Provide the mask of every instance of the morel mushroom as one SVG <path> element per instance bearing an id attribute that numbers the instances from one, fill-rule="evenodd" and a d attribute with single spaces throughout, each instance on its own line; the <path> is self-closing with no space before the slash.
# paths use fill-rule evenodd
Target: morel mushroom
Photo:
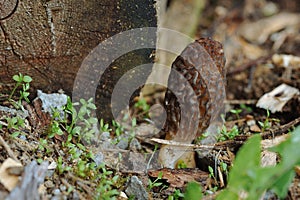
<path id="1" fill-rule="evenodd" d="M 222 110 L 225 97 L 225 59 L 222 44 L 209 38 L 202 38 L 188 45 L 173 63 L 168 82 L 168 87 L 165 95 L 164 106 L 167 113 L 167 118 L 163 130 L 166 134 L 166 139 L 182 143 L 190 143 L 195 139 L 203 134 L 210 124 L 220 116 Z M 174 168 L 186 149 L 186 148 L 178 146 L 165 145 L 160 149 L 159 158 L 164 167 Z"/>

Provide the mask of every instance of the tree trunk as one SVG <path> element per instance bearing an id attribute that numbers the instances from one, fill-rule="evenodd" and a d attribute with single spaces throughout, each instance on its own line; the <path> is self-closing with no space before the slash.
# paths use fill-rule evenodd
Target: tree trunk
<path id="1" fill-rule="evenodd" d="M 118 33 L 128 30 L 140 27 L 157 27 L 155 0 L 141 0 L 137 1 L 125 0 L 39 0 L 32 1 L 30 0 L 14 1 L 4 1 L 3 5 L 0 4 L 0 41 L 0 89 L 4 92 L 11 89 L 12 80 L 12 76 L 19 73 L 30 75 L 33 79 L 32 86 L 32 90 L 41 89 L 47 92 L 52 92 L 62 89 L 69 95 L 72 95 L 74 82 L 78 71 L 87 55 L 98 45 L 106 39 Z M 107 114 L 106 110 L 108 106 L 110 95 L 106 95 L 111 93 L 115 83 L 121 76 L 125 72 L 137 65 L 149 62 L 150 49 L 132 51 L 116 60 L 111 66 L 116 65 L 113 69 L 108 70 L 108 74 L 101 79 L 98 89 L 98 99 L 104 98 L 103 102 L 98 107 L 102 114 Z M 78 85 L 74 87 L 82 87 L 83 91 L 89 84 L 93 80 L 89 80 L 90 77 L 82 75 Z M 120 48 L 129 48 L 123 45 L 131 46 L 131 42 L 124 44 L 120 44 Z M 106 59 L 102 57 L 98 62 Z"/>

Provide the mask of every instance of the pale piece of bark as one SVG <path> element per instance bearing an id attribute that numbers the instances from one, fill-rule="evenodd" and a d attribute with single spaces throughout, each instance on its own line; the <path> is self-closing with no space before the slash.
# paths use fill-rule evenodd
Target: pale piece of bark
<path id="1" fill-rule="evenodd" d="M 276 146 L 282 142 L 284 142 L 287 138 L 288 140 L 289 135 L 287 134 L 284 135 L 278 136 L 272 139 L 266 139 L 261 141 L 261 145 L 263 149 L 261 159 L 261 165 L 262 167 L 271 166 L 275 166 L 277 163 L 277 154 L 278 153 L 269 151 L 266 149 Z"/>
<path id="2" fill-rule="evenodd" d="M 271 139 L 266 139 L 261 141 L 261 145 L 263 149 L 267 149 L 275 146 L 281 143 L 282 142 L 284 142 L 287 138 L 288 140 L 289 135 L 287 134 L 283 134 L 285 135 L 277 136 L 275 138 Z"/>
<path id="3" fill-rule="evenodd" d="M 15 188 L 19 181 L 19 176 L 13 175 L 11 175 L 8 171 L 9 168 L 14 167 L 22 167 L 22 164 L 10 158 L 7 158 L 3 163 L 0 168 L 0 181 L 3 185 L 8 191 L 12 191 Z"/>
<path id="4" fill-rule="evenodd" d="M 277 66 L 288 68 L 289 67 L 293 69 L 299 69 L 300 67 L 300 57 L 292 55 L 282 54 L 274 54 L 272 57 L 272 62 Z"/>
<path id="5" fill-rule="evenodd" d="M 282 111 L 282 109 L 287 102 L 295 96 L 299 96 L 300 93 L 298 89 L 285 84 L 281 84 L 281 85 L 277 87 L 270 92 L 263 95 L 258 101 L 256 105 L 257 107 L 262 108 L 269 110 L 273 113 Z"/>
<path id="6" fill-rule="evenodd" d="M 284 13 L 284 12 L 273 16 L 265 18 L 255 22 L 244 22 L 240 27 L 238 30 L 239 35 L 254 43 L 261 44 L 262 44 L 267 40 L 270 35 L 282 29 L 284 29 L 290 26 L 300 25 L 300 16 L 299 14 L 289 13 Z"/>
<path id="7" fill-rule="evenodd" d="M 269 151 L 265 150 L 263 152 L 262 150 L 261 157 L 261 166 L 264 167 L 271 166 L 275 166 L 277 162 L 276 163 L 277 158 L 277 154 L 274 152 Z"/>

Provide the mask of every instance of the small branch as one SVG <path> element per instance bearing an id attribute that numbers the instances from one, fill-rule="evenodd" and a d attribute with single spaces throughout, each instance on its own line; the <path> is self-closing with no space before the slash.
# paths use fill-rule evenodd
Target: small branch
<path id="1" fill-rule="evenodd" d="M 260 57 L 254 60 L 252 60 L 247 63 L 243 64 L 228 72 L 227 71 L 227 76 L 229 76 L 237 74 L 244 71 L 249 68 L 253 66 L 255 66 L 259 64 L 261 64 L 265 62 L 270 59 L 273 55 L 273 52 L 272 54 L 265 56 Z"/>
<path id="2" fill-rule="evenodd" d="M 236 105 L 244 104 L 248 105 L 252 105 L 256 104 L 258 100 L 252 99 L 240 100 L 236 99 L 238 100 L 234 99 L 236 100 L 225 100 L 224 104 L 225 102 L 225 104 Z"/>
<path id="3" fill-rule="evenodd" d="M 288 131 L 289 131 L 290 128 L 300 123 L 300 117 L 292 121 L 286 124 L 285 124 L 274 130 L 270 130 L 263 133 L 261 135 L 263 139 L 266 139 L 271 136 L 273 138 L 277 135 L 279 135 Z"/>
<path id="4" fill-rule="evenodd" d="M 14 154 L 10 147 L 9 146 L 5 141 L 1 135 L 0 136 L 0 144 L 4 147 L 8 154 L 11 158 L 18 162 L 20 162 Z"/>

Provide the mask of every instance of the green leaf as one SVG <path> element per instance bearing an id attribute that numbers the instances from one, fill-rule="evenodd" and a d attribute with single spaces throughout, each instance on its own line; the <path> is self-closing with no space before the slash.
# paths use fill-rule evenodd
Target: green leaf
<path id="1" fill-rule="evenodd" d="M 82 120 L 84 119 L 84 115 L 87 113 L 87 109 L 86 106 L 82 106 L 79 110 L 78 114 L 78 118 Z"/>
<path id="2" fill-rule="evenodd" d="M 208 166 L 208 169 L 211 175 L 213 176 L 214 175 L 214 171 L 212 167 L 210 166 Z"/>
<path id="3" fill-rule="evenodd" d="M 198 200 L 202 199 L 202 190 L 199 184 L 195 182 L 191 182 L 187 184 L 186 190 L 184 194 L 184 200 Z"/>
<path id="4" fill-rule="evenodd" d="M 89 108 L 95 110 L 96 109 L 96 105 L 92 103 L 90 103 L 86 106 Z"/>
<path id="5" fill-rule="evenodd" d="M 98 119 L 93 117 L 92 117 L 87 120 L 90 124 L 97 124 L 98 123 Z"/>
<path id="6" fill-rule="evenodd" d="M 25 91 L 29 90 L 30 86 L 30 84 L 28 83 L 24 84 L 23 85 L 23 90 Z"/>
<path id="7" fill-rule="evenodd" d="M 16 131 L 12 133 L 14 134 L 10 135 L 14 138 L 19 136 L 21 132 L 20 131 Z"/>
<path id="8" fill-rule="evenodd" d="M 280 154 L 281 158 L 281 162 L 275 166 L 269 167 L 261 167 L 259 163 L 260 159 L 260 136 L 258 135 L 251 137 L 238 152 L 236 159 L 229 175 L 228 187 L 222 191 L 218 196 L 217 199 L 238 199 L 240 198 L 239 194 L 246 194 L 248 199 L 258 199 L 261 197 L 265 190 L 273 190 L 280 198 L 284 198 L 287 195 L 288 189 L 295 175 L 294 168 L 295 166 L 300 164 L 300 155 L 298 150 L 300 143 L 300 127 L 297 127 L 296 129 L 287 140 L 270 149 Z"/>
<path id="9" fill-rule="evenodd" d="M 79 135 L 81 130 L 81 127 L 80 126 L 76 126 L 72 129 L 71 134 L 72 135 L 77 135 L 75 134 Z"/>
<path id="10" fill-rule="evenodd" d="M 23 81 L 27 83 L 31 82 L 32 80 L 33 79 L 29 76 L 25 75 L 23 78 Z"/>
<path id="11" fill-rule="evenodd" d="M 283 175 L 279 177 L 277 181 L 276 180 L 271 188 L 279 197 L 283 199 L 284 198 L 286 197 L 289 187 L 292 181 L 295 176 L 295 174 L 294 170 L 291 169 L 291 170 L 287 172 L 282 174 Z"/>
<path id="12" fill-rule="evenodd" d="M 87 101 L 84 99 L 80 99 L 80 103 L 84 106 L 87 105 Z"/>
<path id="13" fill-rule="evenodd" d="M 218 195 L 216 199 L 219 200 L 239 200 L 239 197 L 237 193 L 229 190 L 231 189 L 227 187 L 225 190 L 221 191 L 222 192 Z"/>
<path id="14" fill-rule="evenodd" d="M 216 198 L 220 200 L 223 199 L 238 199 L 238 194 L 239 194 L 245 191 L 249 191 L 249 188 L 253 187 L 253 185 L 257 184 L 255 181 L 257 177 L 256 174 L 256 170 L 260 165 L 260 151 L 261 153 L 260 142 L 261 140 L 260 135 L 254 135 L 244 144 L 238 152 L 232 168 L 229 175 L 228 185 L 228 189 L 223 191 L 220 195 Z"/>
<path id="15" fill-rule="evenodd" d="M 137 125 L 137 121 L 136 118 L 133 118 L 132 121 L 132 127 L 135 127 Z"/>
<path id="16" fill-rule="evenodd" d="M 69 111 L 72 111 L 73 105 L 70 97 L 68 95 L 67 100 L 67 105 L 66 106 Z"/>
<path id="17" fill-rule="evenodd" d="M 158 177 L 156 178 L 161 179 L 163 176 L 163 172 L 162 171 L 158 173 Z"/>
<path id="18" fill-rule="evenodd" d="M 254 171 L 254 169 L 260 166 L 260 151 L 261 153 L 260 142 L 261 140 L 260 135 L 254 135 L 247 141 L 246 142 L 238 152 L 237 155 L 236 159 L 233 164 L 234 167 L 233 167 L 229 176 L 229 182 L 233 185 L 239 186 L 240 185 L 246 185 L 250 184 L 251 186 L 251 180 L 249 180 L 249 175 L 251 175 Z M 241 181 L 245 183 L 246 184 L 241 184 Z"/>
<path id="19" fill-rule="evenodd" d="M 73 107 L 71 108 L 72 116 L 72 123 L 75 123 L 76 121 L 77 116 L 77 112 L 75 108 Z"/>
<path id="20" fill-rule="evenodd" d="M 13 81 L 14 80 L 17 82 L 21 82 L 22 80 L 21 81 L 19 75 L 14 75 L 13 77 Z"/>
<path id="21" fill-rule="evenodd" d="M 22 92 L 22 96 L 25 98 L 29 96 L 31 94 L 28 92 Z"/>

